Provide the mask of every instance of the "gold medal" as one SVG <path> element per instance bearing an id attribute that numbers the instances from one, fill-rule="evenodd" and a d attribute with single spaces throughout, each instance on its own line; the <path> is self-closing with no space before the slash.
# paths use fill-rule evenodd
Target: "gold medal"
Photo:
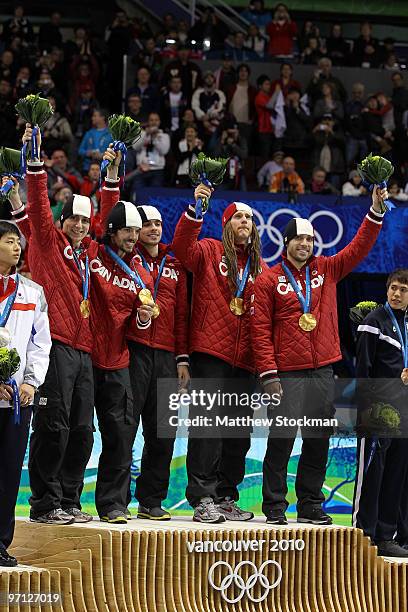
<path id="1" fill-rule="evenodd" d="M 311 332 L 316 327 L 317 323 L 316 317 L 311 313 L 303 313 L 299 319 L 298 323 L 301 329 L 307 332 Z"/>
<path id="2" fill-rule="evenodd" d="M 242 298 L 235 297 L 231 299 L 229 306 L 232 313 L 237 316 L 241 316 L 245 311 L 246 309 L 243 298 Z"/>
<path id="3" fill-rule="evenodd" d="M 90 304 L 88 299 L 83 299 L 80 304 L 80 308 L 81 314 L 83 318 L 89 318 L 90 314 Z"/>
<path id="4" fill-rule="evenodd" d="M 152 316 L 153 319 L 157 318 L 160 314 L 160 308 L 158 304 L 156 302 L 153 307 L 153 311 Z"/>
<path id="5" fill-rule="evenodd" d="M 143 305 L 152 305 L 155 303 L 154 302 L 151 291 L 146 288 L 142 288 L 139 292 L 138 296 L 140 301 Z"/>

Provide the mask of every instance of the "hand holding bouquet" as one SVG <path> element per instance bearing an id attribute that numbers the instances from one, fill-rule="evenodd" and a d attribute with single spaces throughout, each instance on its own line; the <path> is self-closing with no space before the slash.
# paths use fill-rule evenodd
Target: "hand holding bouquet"
<path id="1" fill-rule="evenodd" d="M 32 159 L 39 159 L 39 155 L 37 141 L 37 133 L 45 124 L 54 112 L 48 99 L 40 97 L 39 94 L 31 94 L 23 98 L 19 99 L 15 106 L 16 111 L 23 121 L 32 127 L 32 134 L 30 144 L 30 153 L 28 150 L 28 143 L 24 144 L 21 150 L 21 161 L 20 159 L 21 174 L 25 174 L 26 168 L 26 161 L 28 156 Z"/>
<path id="2" fill-rule="evenodd" d="M 191 165 L 189 175 L 191 181 L 194 186 L 202 184 L 212 189 L 213 185 L 218 185 L 222 183 L 225 174 L 228 158 L 219 158 L 213 159 L 200 152 L 197 158 Z M 198 198 L 196 205 L 196 218 L 201 220 L 203 212 L 207 211 L 209 204 L 209 197 L 204 198 Z"/>
<path id="3" fill-rule="evenodd" d="M 373 310 L 377 308 L 380 304 L 374 301 L 361 301 L 354 307 L 350 308 L 349 314 L 350 318 L 354 323 L 359 324 L 363 321 L 366 316 Z"/>
<path id="4" fill-rule="evenodd" d="M 136 122 L 130 116 L 114 114 L 109 117 L 108 122 L 108 127 L 113 137 L 114 142 L 112 143 L 111 147 L 115 153 L 121 152 L 123 159 L 125 165 L 127 147 L 140 138 L 141 134 L 141 128 L 140 123 Z M 101 175 L 107 166 L 111 164 L 113 160 L 104 159 L 101 164 Z"/>
<path id="5" fill-rule="evenodd" d="M 4 346 L 0 350 L 0 383 L 6 385 L 10 385 L 12 389 L 13 395 L 14 423 L 18 424 L 20 421 L 20 402 L 19 391 L 16 382 L 13 377 L 13 376 L 18 370 L 20 366 L 20 358 L 15 348 L 10 349 Z"/>
<path id="6" fill-rule="evenodd" d="M 390 161 L 380 156 L 373 156 L 371 152 L 357 167 L 358 172 L 362 180 L 363 186 L 372 191 L 375 186 L 379 186 L 382 190 L 387 187 L 387 182 L 394 172 L 394 167 Z M 396 207 L 393 203 L 388 200 L 383 200 L 381 204 L 381 213 Z"/>
<path id="7" fill-rule="evenodd" d="M 0 147 L 0 177 L 8 177 L 22 178 L 20 171 L 20 151 L 4 147 Z M 13 180 L 10 178 L 0 187 L 0 199 L 3 200 L 8 198 L 11 194 L 14 184 Z"/>

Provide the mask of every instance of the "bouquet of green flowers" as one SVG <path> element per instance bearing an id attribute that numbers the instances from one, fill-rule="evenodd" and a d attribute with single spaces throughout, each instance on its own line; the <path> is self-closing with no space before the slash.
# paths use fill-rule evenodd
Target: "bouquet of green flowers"
<path id="1" fill-rule="evenodd" d="M 108 126 L 113 138 L 113 149 L 115 152 L 119 151 L 122 153 L 124 166 L 125 168 L 126 155 L 127 147 L 141 137 L 141 128 L 140 123 L 136 122 L 130 117 L 123 114 L 114 114 L 109 117 L 108 122 Z M 103 160 L 101 164 L 101 176 L 104 169 L 111 163 L 107 160 Z"/>
<path id="2" fill-rule="evenodd" d="M 349 315 L 351 320 L 356 324 L 360 324 L 363 320 L 369 313 L 380 305 L 374 301 L 360 301 L 355 307 L 350 308 Z"/>
<path id="3" fill-rule="evenodd" d="M 357 167 L 357 169 L 362 180 L 363 185 L 370 191 L 377 185 L 382 189 L 387 187 L 387 182 L 394 172 L 394 168 L 391 162 L 385 158 L 380 156 L 373 156 L 371 152 Z M 385 200 L 382 204 L 382 212 L 396 208 L 394 204 L 388 200 Z"/>
<path id="4" fill-rule="evenodd" d="M 45 125 L 45 124 L 54 112 L 48 99 L 40 97 L 40 94 L 31 94 L 23 98 L 19 99 L 15 106 L 15 108 L 19 116 L 23 119 L 25 123 L 29 123 L 33 127 L 33 131 L 30 146 L 32 159 L 38 158 L 38 153 L 36 135 L 38 130 Z M 25 175 L 26 165 L 26 160 L 28 156 L 28 143 L 25 143 L 22 148 L 21 153 L 21 173 Z"/>
<path id="5" fill-rule="evenodd" d="M 21 178 L 20 167 L 20 151 L 4 147 L 0 147 L 0 177 L 8 177 L 12 176 L 16 178 Z M 0 199 L 7 199 L 14 185 L 13 180 L 8 180 L 0 189 Z"/>
<path id="6" fill-rule="evenodd" d="M 371 422 L 380 429 L 390 430 L 390 433 L 398 433 L 401 420 L 399 411 L 390 404 L 387 404 L 383 402 L 379 402 L 372 405 L 370 414 Z"/>
<path id="7" fill-rule="evenodd" d="M 217 158 L 213 159 L 200 152 L 196 160 L 191 164 L 189 174 L 190 179 L 193 185 L 196 186 L 202 183 L 210 187 L 221 184 L 225 174 L 227 164 L 229 160 L 228 158 Z M 198 219 L 202 218 L 202 214 L 207 211 L 209 204 L 208 198 L 204 198 L 201 202 L 199 198 L 196 205 L 196 216 Z"/>
<path id="8" fill-rule="evenodd" d="M 0 383 L 12 386 L 13 392 L 14 424 L 20 423 L 20 404 L 18 387 L 13 377 L 13 376 L 18 370 L 20 366 L 20 358 L 16 349 L 12 348 L 2 347 L 0 350 Z"/>

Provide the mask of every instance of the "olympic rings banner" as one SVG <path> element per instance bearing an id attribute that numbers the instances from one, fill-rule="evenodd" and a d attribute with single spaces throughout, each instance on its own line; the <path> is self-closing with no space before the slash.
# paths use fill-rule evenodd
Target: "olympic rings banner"
<path id="1" fill-rule="evenodd" d="M 344 248 L 354 237 L 370 205 L 371 199 L 364 198 L 306 195 L 298 197 L 296 203 L 289 203 L 286 194 L 271 194 L 255 192 L 228 192 L 216 191 L 210 202 L 210 208 L 204 218 L 203 229 L 200 237 L 221 238 L 221 218 L 223 210 L 231 201 L 242 201 L 253 207 L 255 220 L 262 239 L 264 260 L 271 266 L 279 261 L 283 250 L 283 229 L 291 217 L 301 217 L 309 219 L 315 228 L 315 254 L 330 256 Z M 408 207 L 398 202 L 396 209 L 386 215 L 384 226 L 375 246 L 356 271 L 368 273 L 386 273 L 398 267 L 406 267 L 408 263 L 406 240 L 408 233 Z M 162 213 L 164 230 L 162 239 L 166 242 L 171 242 L 175 226 L 180 216 L 192 199 L 192 190 L 163 189 L 155 189 L 141 190 L 137 195 L 138 203 L 156 205 Z"/>

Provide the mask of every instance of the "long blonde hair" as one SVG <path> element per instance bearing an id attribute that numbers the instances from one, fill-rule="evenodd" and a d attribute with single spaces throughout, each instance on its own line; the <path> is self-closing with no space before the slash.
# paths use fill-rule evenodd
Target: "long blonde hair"
<path id="1" fill-rule="evenodd" d="M 228 283 L 232 293 L 236 293 L 237 285 L 238 266 L 236 248 L 233 229 L 229 220 L 224 227 L 222 235 L 222 239 L 227 267 L 227 275 Z M 257 228 L 254 222 L 252 220 L 252 229 L 248 246 L 248 253 L 251 260 L 250 269 L 250 273 L 254 280 L 258 276 L 261 271 L 261 243 Z"/>

